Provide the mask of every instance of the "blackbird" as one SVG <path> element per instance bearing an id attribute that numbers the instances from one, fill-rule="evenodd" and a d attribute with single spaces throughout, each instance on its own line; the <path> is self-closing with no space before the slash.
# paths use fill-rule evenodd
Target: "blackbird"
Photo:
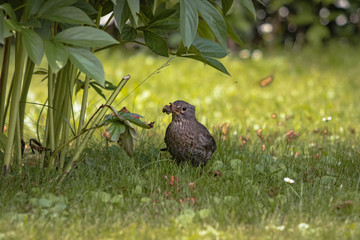
<path id="1" fill-rule="evenodd" d="M 214 139 L 205 126 L 198 122 L 195 116 L 195 106 L 181 100 L 179 100 L 164 106 L 163 111 L 168 114 L 172 113 L 172 121 L 166 129 L 165 141 L 167 149 L 178 164 L 185 161 L 190 161 L 193 166 L 200 166 L 204 167 L 210 159 L 217 148 L 216 143 Z"/>

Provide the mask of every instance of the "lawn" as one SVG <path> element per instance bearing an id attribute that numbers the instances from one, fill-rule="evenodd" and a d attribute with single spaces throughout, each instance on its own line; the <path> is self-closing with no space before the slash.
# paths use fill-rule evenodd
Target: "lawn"
<path id="1" fill-rule="evenodd" d="M 131 111 L 141 114 L 146 121 L 155 121 L 155 128 L 148 130 L 139 130 L 138 146 L 134 157 L 130 158 L 116 144 L 108 145 L 99 130 L 83 155 L 82 160 L 60 186 L 54 180 L 57 174 L 52 172 L 48 178 L 44 177 L 45 173 L 32 166 L 37 157 L 28 151 L 25 155 L 24 169 L 21 174 L 10 174 L 0 181 L 0 239 L 360 239 L 360 148 L 359 144 L 360 112 L 358 105 L 360 101 L 360 70 L 358 59 L 359 48 L 337 45 L 332 45 L 326 48 L 316 49 L 306 48 L 298 52 L 289 52 L 281 50 L 264 51 L 259 59 L 241 59 L 234 52 L 223 61 L 232 77 L 227 76 L 207 66 L 189 59 L 173 58 L 168 65 L 158 70 L 167 60 L 143 52 L 131 53 L 118 49 L 98 54 L 104 65 L 107 80 L 116 83 L 126 74 L 133 76 L 114 104 L 118 108 L 125 106 Z M 162 113 L 162 106 L 179 99 L 185 100 L 196 106 L 197 117 L 214 135 L 218 148 L 204 170 L 187 165 L 177 166 L 167 153 L 159 150 L 165 146 L 163 139 L 166 127 L 171 120 L 170 116 Z M 30 104 L 27 109 L 26 139 L 35 137 L 34 128 L 40 107 Z M 43 102 L 45 97 L 41 93 L 47 82 L 33 81 L 28 101 Z M 90 98 L 88 114 L 91 115 L 104 100 L 93 92 Z M 259 81 L 271 75 L 274 81 L 266 87 L 260 87 Z M 76 101 L 74 107 L 75 113 L 80 104 Z M 81 101 L 81 92 L 76 98 Z M 141 82 L 154 72 L 144 83 Z"/>

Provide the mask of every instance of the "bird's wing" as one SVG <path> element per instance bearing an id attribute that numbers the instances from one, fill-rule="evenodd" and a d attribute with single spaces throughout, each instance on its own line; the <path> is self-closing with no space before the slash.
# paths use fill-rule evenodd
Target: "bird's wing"
<path id="1" fill-rule="evenodd" d="M 206 127 L 199 123 L 199 128 L 201 129 L 199 132 L 198 137 L 198 141 L 206 148 L 204 149 L 211 150 L 213 153 L 217 148 L 216 143 L 213 137 L 206 128 Z"/>

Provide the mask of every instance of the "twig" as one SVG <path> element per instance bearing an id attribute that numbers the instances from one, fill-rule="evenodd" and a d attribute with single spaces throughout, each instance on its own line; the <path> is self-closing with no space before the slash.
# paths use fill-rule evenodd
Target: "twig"
<path id="1" fill-rule="evenodd" d="M 147 77 L 141 82 L 131 91 L 115 106 L 117 107 L 131 94 L 146 81 L 152 76 L 157 73 L 159 73 L 160 70 L 170 65 L 171 61 L 177 56 L 174 56 L 169 59 L 161 66 L 154 71 Z"/>

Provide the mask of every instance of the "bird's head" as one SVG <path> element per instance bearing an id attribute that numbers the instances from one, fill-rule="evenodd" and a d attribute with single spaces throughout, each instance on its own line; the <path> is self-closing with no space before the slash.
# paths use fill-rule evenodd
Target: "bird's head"
<path id="1" fill-rule="evenodd" d="M 195 106 L 192 105 L 186 102 L 181 100 L 178 100 L 173 103 L 171 103 L 168 105 L 164 106 L 163 111 L 164 112 L 168 114 L 172 113 L 172 120 L 175 121 L 179 121 L 186 120 L 195 119 Z"/>

